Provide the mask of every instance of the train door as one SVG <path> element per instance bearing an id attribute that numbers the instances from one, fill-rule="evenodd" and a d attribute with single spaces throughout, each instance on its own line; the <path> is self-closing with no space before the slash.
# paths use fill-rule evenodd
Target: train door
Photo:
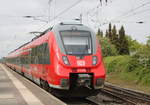
<path id="1" fill-rule="evenodd" d="M 40 56 L 39 57 L 39 61 L 41 72 L 41 78 L 44 80 L 46 80 L 47 73 L 48 67 L 50 63 L 50 61 L 49 48 L 48 43 L 47 42 L 39 46 Z"/>

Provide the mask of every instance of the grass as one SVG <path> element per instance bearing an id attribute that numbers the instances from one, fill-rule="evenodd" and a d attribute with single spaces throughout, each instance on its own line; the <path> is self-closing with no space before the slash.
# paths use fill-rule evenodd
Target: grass
<path id="1" fill-rule="evenodd" d="M 107 70 L 107 81 L 115 84 L 119 84 L 120 85 L 128 88 L 132 88 L 138 90 L 142 90 L 142 91 L 150 93 L 150 87 L 149 89 L 150 83 L 150 70 L 148 68 L 144 68 L 141 64 L 140 66 L 137 61 L 130 56 L 110 56 L 112 57 L 108 57 L 104 58 L 105 66 Z"/>

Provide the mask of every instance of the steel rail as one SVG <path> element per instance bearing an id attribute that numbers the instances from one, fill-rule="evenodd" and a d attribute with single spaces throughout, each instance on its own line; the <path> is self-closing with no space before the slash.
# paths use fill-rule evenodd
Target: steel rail
<path id="1" fill-rule="evenodd" d="M 148 98 L 146 99 L 150 100 L 150 95 L 148 94 L 146 94 L 142 92 L 129 89 L 127 89 L 119 87 L 112 85 L 107 85 L 109 84 L 105 85 L 106 89 L 108 87 L 109 88 L 113 88 L 114 89 L 123 91 L 128 93 L 134 95 L 141 97 Z"/>
<path id="2" fill-rule="evenodd" d="M 122 97 L 119 95 L 109 91 L 105 90 L 104 90 L 101 92 L 107 93 L 107 94 L 117 98 L 118 99 L 123 100 L 123 101 L 131 104 L 132 105 L 136 105 L 137 103 L 130 100 L 126 98 Z"/>
<path id="3" fill-rule="evenodd" d="M 146 103 L 150 104 L 150 98 L 148 94 L 144 94 L 144 93 L 137 92 L 122 88 L 111 85 L 105 85 L 104 89 L 102 91 L 113 96 L 118 97 L 116 98 L 122 99 L 122 100 L 132 104 L 135 105 L 138 103 Z"/>

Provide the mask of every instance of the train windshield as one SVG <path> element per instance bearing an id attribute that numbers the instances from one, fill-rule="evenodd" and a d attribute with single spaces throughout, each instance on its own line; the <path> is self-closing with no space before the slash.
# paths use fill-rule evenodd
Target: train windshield
<path id="1" fill-rule="evenodd" d="M 60 32 L 61 36 L 64 46 L 65 49 L 67 54 L 72 55 L 87 55 L 92 53 L 92 43 L 91 36 L 90 32 L 84 31 L 62 31 Z"/>

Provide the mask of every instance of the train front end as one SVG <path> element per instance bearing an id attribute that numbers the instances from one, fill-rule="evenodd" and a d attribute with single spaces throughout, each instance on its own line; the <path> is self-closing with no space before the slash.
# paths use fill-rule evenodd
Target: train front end
<path id="1" fill-rule="evenodd" d="M 56 72 L 49 77 L 52 77 L 56 80 L 52 82 L 55 84 L 55 88 L 63 92 L 65 92 L 65 91 L 72 96 L 80 97 L 80 96 L 84 97 L 96 94 L 102 87 L 103 89 L 105 78 L 105 70 L 104 65 L 102 59 L 102 55 L 100 46 L 97 40 L 96 39 L 96 34 L 89 28 L 81 24 L 75 24 L 61 23 L 53 28 L 53 32 L 55 36 L 55 41 L 53 42 L 54 48 L 54 62 L 55 60 L 54 68 L 54 72 Z M 53 80 L 55 80 L 54 79 L 50 78 L 49 80 Z"/>

